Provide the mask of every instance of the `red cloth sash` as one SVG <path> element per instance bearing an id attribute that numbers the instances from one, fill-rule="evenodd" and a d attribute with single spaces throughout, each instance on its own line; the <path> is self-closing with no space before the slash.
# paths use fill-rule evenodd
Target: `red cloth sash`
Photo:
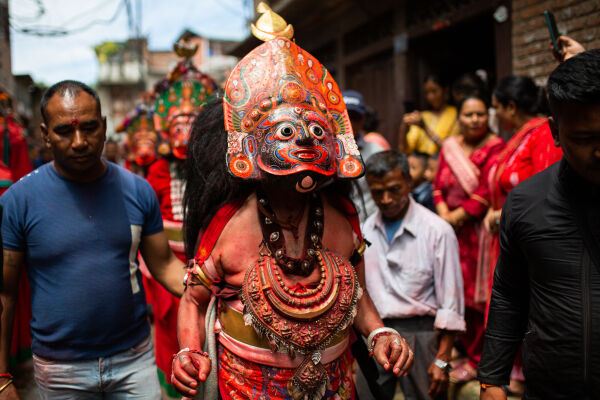
<path id="1" fill-rule="evenodd" d="M 226 204 L 220 208 L 212 219 L 205 231 L 199 232 L 198 241 L 199 244 L 196 253 L 195 259 L 199 266 L 210 256 L 215 245 L 223 230 L 229 221 L 233 216 L 241 207 L 246 199 L 241 199 L 236 201 Z"/>

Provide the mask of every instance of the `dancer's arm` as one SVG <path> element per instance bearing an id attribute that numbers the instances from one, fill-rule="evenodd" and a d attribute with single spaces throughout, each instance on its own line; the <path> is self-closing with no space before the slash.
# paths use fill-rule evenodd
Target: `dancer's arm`
<path id="1" fill-rule="evenodd" d="M 206 334 L 205 329 L 205 319 L 208 305 L 212 294 L 204 285 L 188 285 L 180 301 L 178 313 L 177 333 L 180 349 L 190 348 L 190 351 L 182 351 L 174 358 L 172 382 L 178 392 L 185 396 L 192 397 L 196 395 L 199 381 L 204 382 L 207 378 L 211 369 L 211 362 L 208 357 L 198 354 L 192 351 L 202 351 Z"/>

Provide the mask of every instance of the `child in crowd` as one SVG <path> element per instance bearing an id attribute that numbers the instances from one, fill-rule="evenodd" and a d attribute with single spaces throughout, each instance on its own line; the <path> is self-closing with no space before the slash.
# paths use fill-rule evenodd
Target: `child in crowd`
<path id="1" fill-rule="evenodd" d="M 428 178 L 430 174 L 432 179 L 435 174 L 435 171 L 431 172 L 427 170 L 431 169 L 429 163 L 430 158 L 429 154 L 416 152 L 411 154 L 408 158 L 410 169 L 410 173 L 412 180 L 412 188 L 411 193 L 416 202 L 424 206 L 435 213 L 435 209 L 433 199 L 433 188 L 431 182 Z"/>

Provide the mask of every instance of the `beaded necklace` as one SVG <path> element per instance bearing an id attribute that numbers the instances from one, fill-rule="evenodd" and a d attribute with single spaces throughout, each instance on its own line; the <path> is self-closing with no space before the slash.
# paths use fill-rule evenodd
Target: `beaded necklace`
<path id="1" fill-rule="evenodd" d="M 289 257 L 286 253 L 285 238 L 282 231 L 282 226 L 292 231 L 297 238 L 297 227 L 290 224 L 283 224 L 277 219 L 275 214 L 270 206 L 266 196 L 262 191 L 257 190 L 259 218 L 263 236 L 263 243 L 268 249 L 273 256 L 279 266 L 284 273 L 302 276 L 308 276 L 313 271 L 317 252 L 322 246 L 321 242 L 322 238 L 324 214 L 321 199 L 316 193 L 311 194 L 310 198 L 308 219 L 304 239 L 302 255 L 298 258 Z"/>

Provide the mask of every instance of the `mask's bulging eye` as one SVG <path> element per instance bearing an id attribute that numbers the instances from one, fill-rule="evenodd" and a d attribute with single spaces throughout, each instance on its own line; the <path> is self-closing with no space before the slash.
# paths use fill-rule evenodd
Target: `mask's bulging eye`
<path id="1" fill-rule="evenodd" d="M 324 135 L 324 131 L 322 127 L 316 124 L 313 124 L 309 126 L 309 129 L 311 133 L 314 137 L 318 139 L 322 139 Z"/>
<path id="2" fill-rule="evenodd" d="M 277 138 L 281 140 L 287 140 L 291 138 L 295 135 L 295 129 L 292 124 L 286 123 L 277 128 L 276 135 Z"/>

